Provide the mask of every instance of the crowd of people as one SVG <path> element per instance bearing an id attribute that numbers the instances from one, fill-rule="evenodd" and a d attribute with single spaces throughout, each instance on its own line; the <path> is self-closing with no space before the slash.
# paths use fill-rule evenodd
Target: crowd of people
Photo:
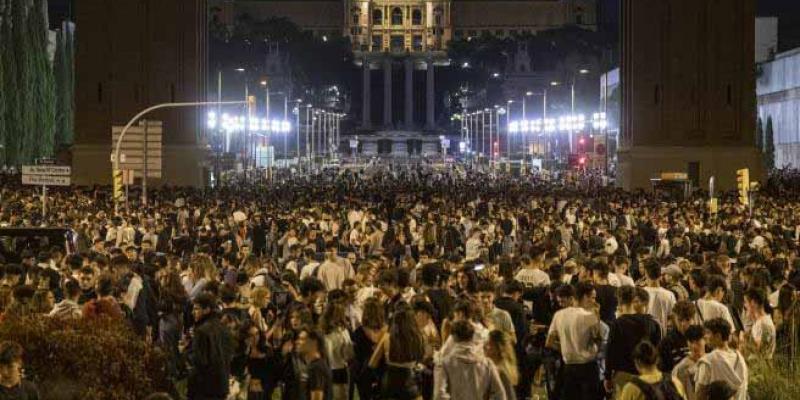
<path id="1" fill-rule="evenodd" d="M 800 203 L 791 196 L 760 196 L 749 210 L 732 196 L 722 198 L 717 213 L 710 213 L 703 198 L 674 199 L 595 186 L 571 186 L 558 181 L 453 169 L 375 167 L 371 170 L 330 172 L 287 179 L 269 184 L 238 182 L 207 190 L 168 188 L 151 193 L 149 205 L 134 201 L 115 215 L 110 192 L 104 188 L 75 188 L 50 193 L 45 215 L 36 190 L 15 185 L 8 176 L 0 200 L 0 227 L 69 226 L 74 232 L 69 244 L 40 238 L 1 238 L 0 320 L 38 315 L 56 318 L 117 319 L 167 355 L 167 373 L 175 386 L 152 398 L 224 399 L 397 400 L 614 399 L 747 399 L 749 368 L 758 363 L 780 363 L 794 355 L 798 330 Z M 0 399 L 35 398 L 36 386 L 21 375 L 25 343 L 0 342 Z"/>

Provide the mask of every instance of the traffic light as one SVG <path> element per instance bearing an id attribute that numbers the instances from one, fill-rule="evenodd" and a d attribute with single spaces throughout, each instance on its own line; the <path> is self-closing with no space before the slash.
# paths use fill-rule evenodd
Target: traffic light
<path id="1" fill-rule="evenodd" d="M 124 200 L 123 177 L 123 171 L 118 169 L 114 169 L 112 174 L 113 180 L 113 198 L 115 202 L 121 202 Z"/>
<path id="2" fill-rule="evenodd" d="M 749 194 L 750 186 L 749 173 L 749 169 L 745 168 L 736 171 L 737 177 L 737 188 L 738 192 L 739 202 L 744 205 L 749 205 Z"/>

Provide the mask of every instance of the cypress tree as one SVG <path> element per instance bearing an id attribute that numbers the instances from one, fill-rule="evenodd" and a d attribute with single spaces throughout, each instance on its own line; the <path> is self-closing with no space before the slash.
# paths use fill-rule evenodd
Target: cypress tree
<path id="1" fill-rule="evenodd" d="M 18 13 L 19 1 L 6 0 L 2 28 L 2 42 L 0 61 L 4 62 L 3 90 L 5 94 L 5 103 L 4 116 L 6 130 L 4 155 L 8 165 L 20 165 L 19 147 L 21 131 L 20 125 L 21 113 L 20 83 L 18 79 L 18 61 L 13 40 L 14 36 L 14 18 Z"/>
<path id="2" fill-rule="evenodd" d="M 12 15 L 11 19 L 12 29 L 11 37 L 13 48 L 12 58 L 16 61 L 15 70 L 15 78 L 18 85 L 15 92 L 10 92 L 15 96 L 13 109 L 15 115 L 12 135 L 16 138 L 16 164 L 22 164 L 32 161 L 35 145 L 32 141 L 36 106 L 34 97 L 35 83 L 33 76 L 33 64 L 27 25 L 27 0 L 13 0 L 11 9 Z"/>
<path id="3" fill-rule="evenodd" d="M 53 68 L 54 74 L 56 93 L 56 125 L 54 145 L 56 149 L 67 143 L 66 140 L 66 128 L 65 124 L 67 116 L 66 103 L 67 99 L 66 86 L 66 68 L 64 42 L 65 33 L 63 29 L 58 32 L 57 36 Z"/>
<path id="4" fill-rule="evenodd" d="M 30 51 L 29 60 L 31 71 L 29 78 L 33 96 L 33 107 L 30 119 L 30 130 L 27 135 L 28 154 L 31 158 L 48 157 L 53 155 L 55 119 L 54 89 L 53 72 L 50 62 L 47 49 L 48 43 L 48 26 L 45 15 L 45 6 L 43 0 L 34 0 L 33 7 L 29 9 L 27 27 L 30 40 Z"/>
<path id="5" fill-rule="evenodd" d="M 765 131 L 765 153 L 766 153 L 764 158 L 765 162 L 765 166 L 768 172 L 772 171 L 775 167 L 775 145 L 774 140 L 773 123 L 770 115 L 767 119 Z"/>
<path id="6" fill-rule="evenodd" d="M 6 125 L 5 121 L 6 117 L 5 113 L 6 105 L 6 90 L 0 90 L 0 165 L 6 165 L 6 128 L 5 130 Z M 3 34 L 3 26 L 6 22 L 5 13 L 6 9 L 4 1 L 0 0 L 0 11 L 3 11 L 0 15 L 0 59 L 0 85 L 4 85 L 5 81 L 4 74 L 6 61 L 3 57 L 4 53 L 2 49 L 6 45 L 7 39 Z"/>
<path id="7" fill-rule="evenodd" d="M 760 153 L 764 153 L 765 149 L 764 148 L 764 138 L 763 121 L 760 117 L 757 119 L 756 134 L 756 146 L 759 152 Z"/>
<path id="8" fill-rule="evenodd" d="M 65 104 L 66 110 L 65 119 L 65 125 L 66 129 L 65 136 L 65 143 L 72 144 L 74 139 L 74 112 L 75 108 L 74 101 L 75 68 L 74 59 L 74 35 L 71 22 L 65 23 L 65 43 L 64 56 L 66 73 L 65 84 Z"/>

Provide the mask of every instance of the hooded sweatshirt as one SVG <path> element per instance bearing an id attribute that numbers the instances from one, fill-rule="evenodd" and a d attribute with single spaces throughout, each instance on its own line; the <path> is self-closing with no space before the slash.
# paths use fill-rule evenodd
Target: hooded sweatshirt
<path id="1" fill-rule="evenodd" d="M 498 400 L 506 400 L 506 394 L 497 369 L 493 362 L 478 352 L 476 347 L 469 342 L 460 342 L 454 344 L 450 352 L 437 362 L 434 369 L 434 400 L 483 400 L 487 399 Z"/>
<path id="2" fill-rule="evenodd" d="M 746 400 L 748 387 L 748 369 L 744 357 L 737 351 L 732 349 L 724 350 L 717 349 L 702 357 L 698 362 L 698 368 L 697 375 L 695 380 L 698 387 L 710 384 L 717 381 L 724 381 L 737 391 L 734 400 Z"/>

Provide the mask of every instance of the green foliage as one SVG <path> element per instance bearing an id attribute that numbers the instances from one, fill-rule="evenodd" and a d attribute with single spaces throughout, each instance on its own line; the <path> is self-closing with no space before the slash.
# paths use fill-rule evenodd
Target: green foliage
<path id="1" fill-rule="evenodd" d="M 5 4 L 3 20 L 0 29 L 0 62 L 2 66 L 1 84 L 4 92 L 0 99 L 0 127 L 0 138 L 4 147 L 3 162 L 9 165 L 18 165 L 30 162 L 37 157 L 52 155 L 55 129 L 55 82 L 47 51 L 48 39 L 48 27 L 45 11 L 46 5 L 44 0 L 7 0 Z"/>
<path id="2" fill-rule="evenodd" d="M 783 357 L 778 357 L 770 363 L 760 362 L 752 363 L 748 366 L 750 370 L 748 390 L 749 394 L 751 400 L 789 400 L 800 399 L 800 385 L 795 384 L 800 378 L 800 370 L 798 366 L 787 360 Z"/>
<path id="3" fill-rule="evenodd" d="M 56 110 L 54 146 L 56 151 L 59 149 L 72 143 L 73 136 L 72 125 L 73 116 L 72 89 L 72 68 L 73 64 L 71 59 L 72 47 L 71 43 L 72 39 L 70 29 L 63 29 L 58 32 L 53 70 L 54 77 Z"/>
<path id="4" fill-rule="evenodd" d="M 764 158 L 765 164 L 765 168 L 769 171 L 774 170 L 775 166 L 775 146 L 774 139 L 773 124 L 771 116 L 768 116 L 765 131 Z"/>
<path id="5" fill-rule="evenodd" d="M 78 393 L 60 393 L 61 398 L 78 398 L 90 400 L 111 399 L 126 400 L 141 399 L 156 391 L 165 391 L 168 387 L 164 355 L 156 348 L 149 346 L 133 334 L 129 328 L 121 323 L 109 320 L 71 320 L 53 319 L 42 315 L 18 319 L 5 320 L 0 326 L 0 340 L 12 340 L 21 344 L 25 352 L 25 370 L 29 378 L 38 384 L 42 391 L 52 391 L 55 386 Z M 51 398 L 43 392 L 43 398 Z"/>
<path id="6" fill-rule="evenodd" d="M 49 157 L 53 155 L 55 127 L 55 89 L 53 71 L 49 59 L 47 50 L 48 40 L 48 24 L 42 11 L 45 5 L 43 0 L 34 0 L 33 7 L 29 9 L 27 26 L 30 43 L 30 64 L 31 72 L 29 77 L 31 84 L 33 107 L 27 111 L 30 119 L 30 129 L 26 134 L 28 153 L 32 158 Z"/>
<path id="7" fill-rule="evenodd" d="M 5 113 L 6 103 L 5 99 L 7 96 L 6 90 L 0 90 L 0 166 L 5 165 L 6 157 L 5 153 L 6 139 L 6 117 Z M 5 77 L 5 66 L 6 62 L 0 59 L 0 86 L 5 82 L 4 75 Z M 3 26 L 5 19 L 0 22 L 0 37 L 2 39 L 3 31 Z M 4 44 L 0 38 L 0 57 L 3 57 L 3 52 L 2 48 Z M 1 1 L 0 5 L 4 4 Z"/>
<path id="8" fill-rule="evenodd" d="M 763 153 L 764 151 L 764 137 L 763 120 L 759 117 L 758 119 L 757 117 L 756 134 L 756 146 L 759 152 Z"/>

